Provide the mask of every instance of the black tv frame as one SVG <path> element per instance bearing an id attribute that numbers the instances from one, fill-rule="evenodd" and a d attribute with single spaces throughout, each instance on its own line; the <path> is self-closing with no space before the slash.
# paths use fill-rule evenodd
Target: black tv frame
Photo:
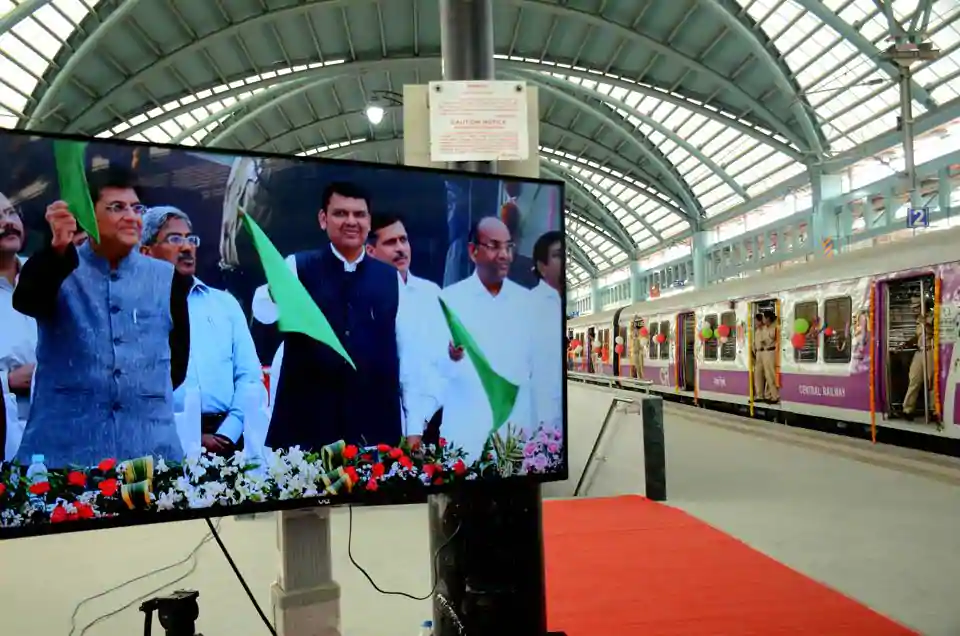
<path id="1" fill-rule="evenodd" d="M 563 462 L 561 471 L 547 474 L 531 474 L 495 480 L 461 482 L 450 484 L 412 487 L 409 491 L 372 492 L 360 491 L 330 496 L 240 504 L 228 507 L 216 505 L 199 509 L 152 511 L 129 510 L 115 517 L 92 519 L 79 519 L 66 522 L 22 526 L 0 527 L 0 541 L 21 538 L 213 518 L 319 507 L 357 505 L 370 506 L 416 504 L 426 503 L 430 495 L 441 493 L 475 495 L 499 488 L 512 481 L 529 485 L 563 481 L 569 478 L 569 426 L 567 409 L 568 397 L 567 391 L 568 373 L 566 358 L 557 361 L 562 365 L 562 398 Z M 564 236 L 563 248 L 566 254 L 566 202 L 565 182 L 561 180 L 520 177 L 433 168 L 386 164 L 348 159 L 338 159 L 211 147 L 133 141 L 129 140 L 19 129 L 2 129 L 0 134 L 30 138 L 77 141 L 92 144 L 108 144 L 140 148 L 156 148 L 182 152 L 236 157 L 243 156 L 297 161 L 307 164 L 349 166 L 378 170 L 385 169 L 450 176 L 475 180 L 499 181 L 512 180 L 558 187 L 560 195 L 559 224 Z M 561 354 L 565 356 L 565 339 L 567 331 L 566 286 L 561 291 Z M 566 281 L 566 256 L 562 263 L 561 279 Z"/>

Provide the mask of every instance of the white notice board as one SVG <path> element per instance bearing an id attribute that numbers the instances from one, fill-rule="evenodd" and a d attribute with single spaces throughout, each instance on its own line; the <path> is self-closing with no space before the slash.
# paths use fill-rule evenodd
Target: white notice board
<path id="1" fill-rule="evenodd" d="M 469 81 L 465 82 L 430 82 L 429 87 L 429 109 L 431 162 L 488 161 L 521 161 L 529 159 L 527 95 L 525 82 L 512 81 Z"/>

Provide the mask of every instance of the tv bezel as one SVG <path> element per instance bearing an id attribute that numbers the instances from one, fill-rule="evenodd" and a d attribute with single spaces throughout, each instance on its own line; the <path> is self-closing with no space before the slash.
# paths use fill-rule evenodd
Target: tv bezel
<path id="1" fill-rule="evenodd" d="M 324 507 L 401 505 L 426 503 L 430 495 L 455 492 L 473 492 L 506 488 L 512 481 L 523 485 L 561 482 L 569 479 L 570 459 L 569 450 L 568 393 L 567 389 L 568 373 L 565 345 L 567 331 L 566 284 L 560 291 L 561 305 L 560 318 L 561 322 L 560 363 L 562 367 L 562 397 L 563 463 L 560 471 L 549 473 L 534 473 L 495 480 L 476 480 L 438 486 L 432 485 L 400 490 L 370 492 L 358 490 L 339 495 L 261 502 L 248 502 L 228 507 L 214 505 L 206 508 L 165 510 L 130 510 L 113 517 L 74 520 L 65 522 L 18 526 L 0 527 L 0 541 L 21 538 L 217 518 L 279 512 L 289 510 Z M 198 154 L 292 160 L 309 164 L 348 166 L 378 170 L 386 169 L 475 179 L 501 181 L 511 179 L 529 183 L 559 187 L 559 226 L 563 236 L 564 257 L 561 264 L 561 280 L 566 281 L 566 214 L 565 181 L 415 166 L 395 165 L 349 159 L 338 159 L 234 149 L 147 142 L 53 132 L 18 129 L 3 129 L 0 134 L 30 138 L 77 141 L 92 144 L 109 144 L 141 148 L 156 148 Z"/>

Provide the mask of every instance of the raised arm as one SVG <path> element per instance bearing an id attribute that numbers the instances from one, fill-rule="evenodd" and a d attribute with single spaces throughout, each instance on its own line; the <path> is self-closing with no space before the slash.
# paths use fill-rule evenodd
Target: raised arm
<path id="1" fill-rule="evenodd" d="M 279 317 L 277 307 L 270 294 L 268 285 L 262 285 L 256 289 L 252 303 L 252 312 L 253 316 L 257 321 L 267 325 L 276 323 Z M 297 274 L 296 255 L 290 255 L 285 260 L 292 273 Z"/>
<path id="2" fill-rule="evenodd" d="M 77 231 L 76 221 L 65 202 L 58 201 L 48 206 L 45 217 L 52 231 L 52 242 L 45 248 L 31 257 L 22 267 L 13 298 L 13 306 L 19 312 L 37 319 L 50 319 L 55 315 L 60 287 L 66 279 L 79 265 L 77 251 L 72 241 Z"/>

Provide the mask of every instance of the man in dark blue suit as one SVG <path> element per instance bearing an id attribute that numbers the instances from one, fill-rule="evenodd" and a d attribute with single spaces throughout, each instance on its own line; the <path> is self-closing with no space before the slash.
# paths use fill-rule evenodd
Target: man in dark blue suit
<path id="1" fill-rule="evenodd" d="M 330 246 L 291 255 L 286 260 L 328 320 L 357 367 L 355 371 L 333 350 L 300 333 L 284 333 L 283 358 L 269 430 L 264 444 L 270 448 L 283 449 L 297 445 L 304 450 L 319 450 L 322 446 L 339 440 L 358 445 L 397 444 L 403 436 L 417 437 L 423 433 L 424 423 L 440 407 L 431 381 L 418 373 L 415 313 L 404 309 L 401 281 L 396 268 L 365 256 L 365 247 L 371 224 L 369 197 L 363 189 L 353 183 L 341 182 L 327 186 L 318 216 L 319 223 L 330 239 Z M 267 324 L 277 321 L 276 309 L 265 286 L 254 297 L 254 317 Z"/>

